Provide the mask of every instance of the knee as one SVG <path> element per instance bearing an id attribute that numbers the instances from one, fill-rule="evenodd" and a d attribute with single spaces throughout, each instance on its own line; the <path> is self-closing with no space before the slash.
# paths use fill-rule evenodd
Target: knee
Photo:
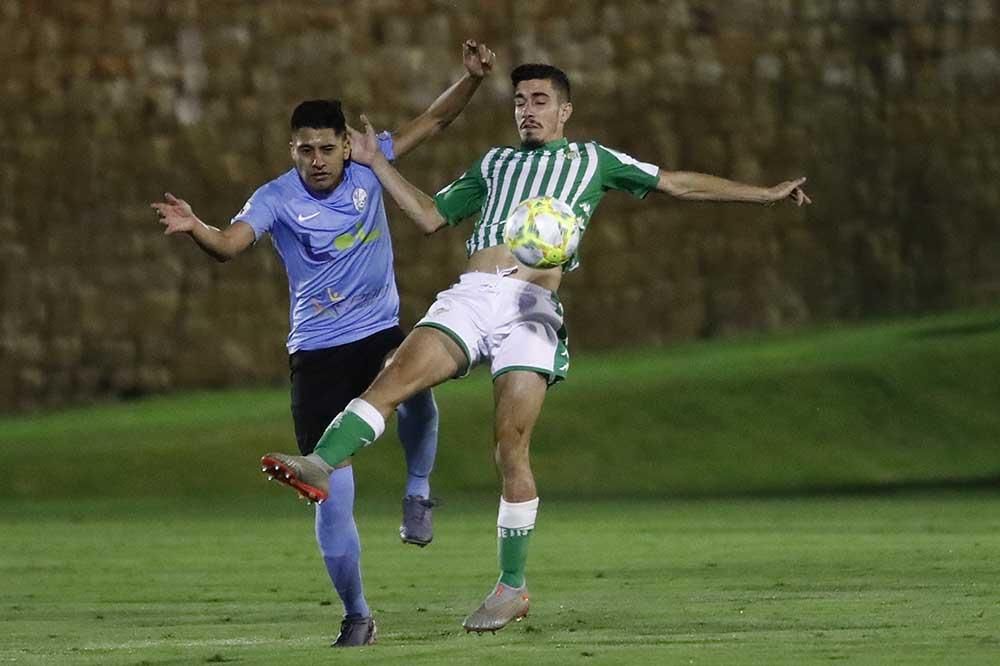
<path id="1" fill-rule="evenodd" d="M 504 478 L 509 478 L 523 472 L 530 470 L 528 439 L 526 433 L 520 433 L 516 436 L 499 436 L 494 452 L 494 459 L 497 467 Z"/>

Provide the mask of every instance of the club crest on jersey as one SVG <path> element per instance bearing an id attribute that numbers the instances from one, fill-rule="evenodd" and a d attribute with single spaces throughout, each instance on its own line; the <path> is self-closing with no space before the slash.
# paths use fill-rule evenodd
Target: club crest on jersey
<path id="1" fill-rule="evenodd" d="M 353 190 L 352 197 L 353 204 L 358 212 L 363 212 L 367 206 L 368 194 L 363 188 L 358 187 Z"/>

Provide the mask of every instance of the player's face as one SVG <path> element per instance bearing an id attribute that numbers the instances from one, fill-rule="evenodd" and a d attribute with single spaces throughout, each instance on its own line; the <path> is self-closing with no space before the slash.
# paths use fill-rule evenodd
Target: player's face
<path id="1" fill-rule="evenodd" d="M 312 190 L 318 192 L 330 192 L 340 183 L 343 174 L 345 162 L 350 156 L 350 146 L 347 134 L 339 134 L 331 128 L 318 129 L 314 128 L 300 128 L 294 132 L 290 143 L 292 159 L 303 182 Z"/>
<path id="2" fill-rule="evenodd" d="M 536 147 L 548 142 L 562 138 L 564 126 L 572 111 L 572 103 L 561 101 L 558 91 L 549 79 L 534 79 L 519 82 L 515 88 L 514 101 L 514 113 L 515 121 L 522 144 L 528 148 Z"/>

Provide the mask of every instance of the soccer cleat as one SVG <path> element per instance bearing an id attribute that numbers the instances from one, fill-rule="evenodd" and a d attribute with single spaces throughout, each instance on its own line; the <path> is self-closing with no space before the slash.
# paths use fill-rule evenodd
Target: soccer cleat
<path id="1" fill-rule="evenodd" d="M 328 498 L 329 484 L 329 478 L 332 468 L 323 466 L 306 457 L 276 453 L 269 453 L 261 458 L 262 471 L 271 478 L 291 487 L 298 493 L 301 498 L 309 502 L 321 503 Z"/>
<path id="2" fill-rule="evenodd" d="M 399 531 L 402 542 L 423 547 L 429 544 L 433 540 L 432 508 L 438 503 L 434 500 L 414 495 L 408 495 L 402 499 L 402 508 L 403 516 Z"/>
<path id="3" fill-rule="evenodd" d="M 373 617 L 361 618 L 349 618 L 345 617 L 342 622 L 339 635 L 330 647 L 361 647 L 374 644 L 376 640 L 377 629 Z"/>
<path id="4" fill-rule="evenodd" d="M 530 607 L 529 594 L 526 585 L 514 588 L 498 582 L 495 588 L 476 611 L 471 614 L 463 621 L 463 625 L 467 632 L 482 632 L 489 631 L 494 632 L 504 627 L 512 621 L 518 621 L 527 615 Z"/>

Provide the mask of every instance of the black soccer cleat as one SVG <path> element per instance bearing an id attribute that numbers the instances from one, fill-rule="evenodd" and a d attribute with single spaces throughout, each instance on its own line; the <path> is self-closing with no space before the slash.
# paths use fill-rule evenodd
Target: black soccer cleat
<path id="1" fill-rule="evenodd" d="M 339 636 L 330 646 L 339 648 L 346 647 L 360 647 L 375 644 L 377 635 L 377 629 L 373 617 L 361 618 L 351 618 L 345 617 L 341 624 Z"/>

